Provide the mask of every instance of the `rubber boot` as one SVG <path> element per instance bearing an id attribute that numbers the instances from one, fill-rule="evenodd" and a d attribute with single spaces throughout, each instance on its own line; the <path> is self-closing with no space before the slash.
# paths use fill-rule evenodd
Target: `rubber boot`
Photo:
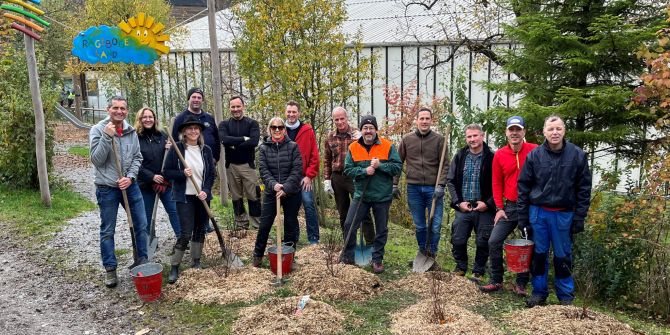
<path id="1" fill-rule="evenodd" d="M 108 268 L 110 269 L 106 269 L 106 274 L 104 284 L 109 288 L 113 288 L 117 286 L 118 282 L 117 274 L 116 272 L 116 268 Z"/>
<path id="2" fill-rule="evenodd" d="M 258 200 L 248 200 L 249 212 L 251 226 L 255 229 L 258 229 L 260 221 L 261 211 L 261 202 Z"/>
<path id="3" fill-rule="evenodd" d="M 234 200 L 232 201 L 234 212 L 235 215 L 238 216 L 246 213 L 245 211 L 243 199 L 237 199 L 239 200 Z"/>
<path id="4" fill-rule="evenodd" d="M 171 260 L 171 269 L 170 273 L 168 277 L 168 283 L 173 284 L 178 280 L 179 274 L 179 266 L 182 260 L 183 256 L 185 252 L 184 250 L 176 249 L 175 247 Z"/>
<path id="5" fill-rule="evenodd" d="M 202 255 L 203 243 L 201 242 L 192 242 L 191 245 L 192 268 L 196 269 L 200 269 L 202 268 L 200 262 L 200 260 Z"/>

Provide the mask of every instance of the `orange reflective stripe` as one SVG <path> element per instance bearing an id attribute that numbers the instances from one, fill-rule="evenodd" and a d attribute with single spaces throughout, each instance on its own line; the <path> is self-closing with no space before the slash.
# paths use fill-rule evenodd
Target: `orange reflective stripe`
<path id="1" fill-rule="evenodd" d="M 388 140 L 383 138 L 379 138 L 381 143 L 377 145 L 373 145 L 369 153 L 364 146 L 357 141 L 350 144 L 349 148 L 352 155 L 352 160 L 355 162 L 364 161 L 368 161 L 373 158 L 377 158 L 380 160 L 388 160 L 392 143 Z"/>

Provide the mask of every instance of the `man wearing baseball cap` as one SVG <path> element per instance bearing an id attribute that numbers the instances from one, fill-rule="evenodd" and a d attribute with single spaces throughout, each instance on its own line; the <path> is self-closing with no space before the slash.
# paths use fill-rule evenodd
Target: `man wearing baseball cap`
<path id="1" fill-rule="evenodd" d="M 494 226 L 488 242 L 491 267 L 490 283 L 479 287 L 482 292 L 494 292 L 502 289 L 503 276 L 504 272 L 503 263 L 503 245 L 505 240 L 514 230 L 518 225 L 517 207 L 516 202 L 518 197 L 517 190 L 517 178 L 525 162 L 527 156 L 538 144 L 524 142 L 525 132 L 525 122 L 521 116 L 511 116 L 506 123 L 506 137 L 508 141 L 507 145 L 499 149 L 494 155 L 492 166 L 492 188 L 496 211 L 494 219 Z M 518 273 L 513 292 L 522 296 L 526 296 L 526 287 L 529 281 L 529 273 Z M 526 233 L 522 231 L 522 235 L 530 238 Z"/>
<path id="2" fill-rule="evenodd" d="M 344 174 L 353 179 L 355 188 L 354 196 L 349 208 L 344 226 L 345 247 L 340 256 L 341 263 L 354 264 L 355 235 L 358 228 L 371 208 L 374 216 L 376 234 L 373 245 L 372 262 L 374 272 L 378 274 L 384 271 L 383 263 L 384 250 L 388 234 L 387 224 L 389 211 L 392 199 L 393 178 L 401 173 L 402 165 L 400 157 L 395 147 L 389 139 L 381 138 L 377 135 L 378 128 L 376 119 L 373 115 L 363 116 L 360 123 L 361 137 L 356 141 L 351 143 L 345 161 Z"/>

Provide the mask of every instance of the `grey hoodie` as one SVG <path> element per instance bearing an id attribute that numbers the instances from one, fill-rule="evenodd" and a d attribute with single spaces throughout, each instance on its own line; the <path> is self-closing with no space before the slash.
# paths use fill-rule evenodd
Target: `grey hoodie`
<path id="1" fill-rule="evenodd" d="M 115 140 L 121 159 L 121 164 L 123 172 L 123 176 L 131 178 L 136 178 L 143 158 L 140 151 L 139 140 L 134 128 L 126 121 L 123 122 L 123 129 L 121 137 L 107 135 L 104 131 L 105 126 L 110 122 L 109 116 L 91 128 L 89 136 L 90 152 L 90 158 L 95 168 L 95 175 L 94 184 L 112 187 L 118 187 L 117 181 L 119 176 L 116 166 L 116 158 L 112 148 L 112 140 Z"/>

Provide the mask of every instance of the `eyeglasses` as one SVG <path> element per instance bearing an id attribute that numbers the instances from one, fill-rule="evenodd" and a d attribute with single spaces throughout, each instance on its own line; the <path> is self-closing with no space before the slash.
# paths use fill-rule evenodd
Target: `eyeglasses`
<path id="1" fill-rule="evenodd" d="M 285 129 L 285 126 L 277 126 L 274 125 L 270 126 L 271 130 L 276 131 L 281 131 Z"/>
<path id="2" fill-rule="evenodd" d="M 152 120 L 155 118 L 152 116 L 145 116 L 140 118 L 143 120 Z"/>

